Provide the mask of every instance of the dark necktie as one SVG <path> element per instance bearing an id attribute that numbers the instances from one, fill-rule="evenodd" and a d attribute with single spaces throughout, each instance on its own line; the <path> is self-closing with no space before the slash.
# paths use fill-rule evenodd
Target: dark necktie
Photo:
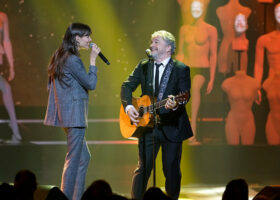
<path id="1" fill-rule="evenodd" d="M 159 95 L 158 94 L 159 88 L 159 67 L 163 64 L 161 63 L 159 64 L 155 63 L 156 67 L 155 80 L 155 96 Z"/>

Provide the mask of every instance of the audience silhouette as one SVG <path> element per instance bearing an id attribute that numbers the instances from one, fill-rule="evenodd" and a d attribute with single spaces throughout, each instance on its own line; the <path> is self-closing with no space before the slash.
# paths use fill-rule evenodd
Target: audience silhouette
<path id="1" fill-rule="evenodd" d="M 39 190 L 35 174 L 32 171 L 25 169 L 18 171 L 15 177 L 13 186 L 7 183 L 2 183 L 0 186 L 0 200 L 37 200 L 38 196 L 34 195 L 35 189 L 38 194 Z M 107 181 L 101 179 L 93 182 L 86 190 L 83 194 L 81 200 L 129 200 L 124 196 L 114 193 L 110 185 Z M 249 200 L 249 188 L 247 183 L 245 179 L 240 178 L 238 179 L 234 179 L 227 183 L 225 190 L 222 196 L 222 200 Z M 172 198 L 167 195 L 158 187 L 150 187 L 144 194 L 142 200 L 172 200 Z M 69 200 L 59 188 L 55 186 L 50 189 L 44 197 L 38 199 L 53 200 Z M 280 194 L 273 190 L 273 192 L 259 192 L 252 200 L 280 200 Z M 266 186 L 263 190 L 268 187 L 271 186 Z"/>
<path id="2" fill-rule="evenodd" d="M 222 197 L 222 200 L 248 200 L 249 194 L 248 185 L 246 181 L 244 179 L 240 178 L 241 179 L 234 179 L 229 182 L 226 186 L 225 190 Z"/>
<path id="3" fill-rule="evenodd" d="M 143 200 L 172 200 L 172 198 L 171 198 L 165 194 L 163 192 L 160 188 L 156 187 L 152 187 L 150 188 L 144 193 Z"/>
<path id="4" fill-rule="evenodd" d="M 45 200 L 68 200 L 68 199 L 61 190 L 57 187 L 52 187 L 54 188 L 50 189 Z"/>
<path id="5" fill-rule="evenodd" d="M 127 198 L 123 196 L 116 194 L 113 193 L 111 187 L 109 183 L 104 180 L 96 180 L 90 185 L 84 193 L 81 200 L 126 200 Z"/>
<path id="6" fill-rule="evenodd" d="M 25 170 L 20 170 L 16 175 L 14 181 L 14 189 L 16 198 L 14 199 L 21 200 L 33 200 L 34 193 L 37 188 L 37 183 L 35 174 L 29 170 L 23 169 Z"/>
<path id="7" fill-rule="evenodd" d="M 26 169 L 23 169 L 16 173 L 14 180 L 14 184 L 13 186 L 7 183 L 2 183 L 0 186 L 0 199 L 3 200 L 36 200 L 35 195 L 34 194 L 38 187 L 37 186 L 37 182 L 35 174 L 31 171 Z M 58 187 L 54 187 L 48 191 L 45 200 L 68 200 L 67 198 Z M 38 195 L 37 198 L 38 200 Z"/>
<path id="8" fill-rule="evenodd" d="M 15 196 L 14 187 L 6 183 L 2 183 L 0 186 L 0 198 L 1 200 L 4 199 L 2 200 L 11 199 L 15 199 Z"/>

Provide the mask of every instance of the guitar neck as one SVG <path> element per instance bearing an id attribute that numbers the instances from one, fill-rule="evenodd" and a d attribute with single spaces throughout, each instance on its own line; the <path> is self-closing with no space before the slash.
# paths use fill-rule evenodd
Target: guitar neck
<path id="1" fill-rule="evenodd" d="M 153 110 L 156 110 L 160 108 L 165 106 L 165 105 L 168 100 L 168 98 L 165 99 L 158 102 L 155 102 L 154 105 L 155 109 L 153 109 L 153 104 L 151 104 L 148 106 L 140 107 L 138 111 L 139 111 L 140 115 L 142 115 L 148 113 L 153 113 Z M 176 102 L 177 103 L 181 105 L 182 104 L 186 104 L 188 102 L 189 98 L 189 94 L 186 90 L 186 92 L 181 93 L 175 96 L 174 99 Z"/>
<path id="2" fill-rule="evenodd" d="M 160 109 L 158 108 L 164 107 L 168 99 L 168 98 L 161 101 L 155 103 L 155 109 Z M 151 104 L 151 106 L 152 106 L 152 105 Z"/>
<path id="3" fill-rule="evenodd" d="M 164 107 L 168 99 L 168 98 L 161 101 L 157 102 L 154 103 L 155 107 L 155 110 L 160 109 L 158 108 Z M 153 110 L 153 104 L 152 104 L 147 107 L 146 108 L 146 112 L 150 112 L 150 114 Z"/>

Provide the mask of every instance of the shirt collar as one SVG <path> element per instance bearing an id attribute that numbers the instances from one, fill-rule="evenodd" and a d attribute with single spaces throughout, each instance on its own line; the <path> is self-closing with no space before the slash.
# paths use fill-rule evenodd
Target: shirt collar
<path id="1" fill-rule="evenodd" d="M 167 58 L 161 62 L 163 65 L 164 68 L 168 63 L 171 58 L 172 57 L 169 57 Z M 156 62 L 155 61 L 155 63 L 156 63 Z"/>

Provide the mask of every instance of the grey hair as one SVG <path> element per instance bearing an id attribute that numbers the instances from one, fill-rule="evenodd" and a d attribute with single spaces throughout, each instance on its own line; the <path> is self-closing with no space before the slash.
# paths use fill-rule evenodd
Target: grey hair
<path id="1" fill-rule="evenodd" d="M 156 31 L 151 35 L 151 39 L 155 37 L 156 37 L 160 36 L 167 44 L 171 46 L 171 55 L 173 55 L 175 53 L 176 45 L 175 37 L 169 32 L 164 30 L 159 30 L 161 31 Z"/>

